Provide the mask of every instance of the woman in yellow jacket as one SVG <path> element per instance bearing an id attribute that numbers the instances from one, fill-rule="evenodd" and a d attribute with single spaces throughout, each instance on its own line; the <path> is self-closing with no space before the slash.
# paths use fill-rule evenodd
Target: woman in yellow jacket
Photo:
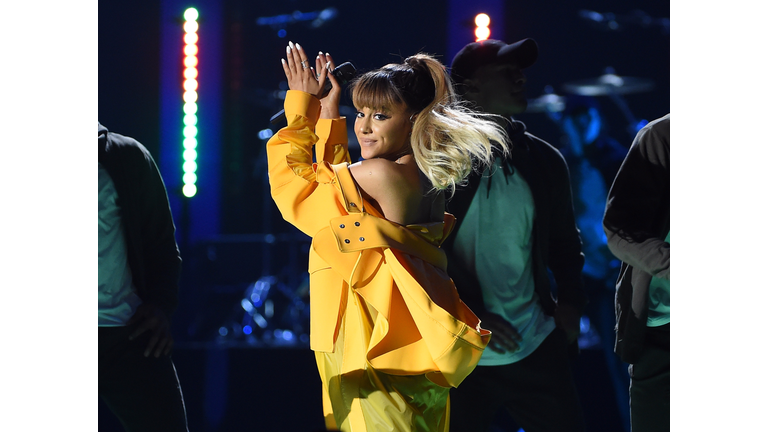
<path id="1" fill-rule="evenodd" d="M 454 217 L 444 212 L 444 191 L 450 191 L 470 173 L 473 159 L 490 164 L 493 140 L 507 152 L 505 132 L 490 119 L 458 106 L 443 65 L 423 53 L 407 58 L 403 64 L 391 64 L 360 76 L 352 85 L 356 114 L 355 129 L 364 161 L 351 165 L 347 145 L 346 119 L 339 116 L 340 85 L 328 71 L 334 67 L 330 55 L 319 53 L 312 68 L 306 54 L 298 44 L 289 43 L 282 64 L 289 86 L 285 101 L 286 126 L 267 143 L 271 195 L 285 219 L 313 238 L 309 259 L 310 285 L 310 339 L 323 385 L 323 404 L 327 428 L 345 431 L 448 431 L 449 419 L 448 388 L 456 386 L 474 369 L 491 335 L 460 299 L 446 271 L 446 255 L 439 246 L 452 229 Z M 328 95 L 318 100 L 327 78 L 334 86 Z"/>

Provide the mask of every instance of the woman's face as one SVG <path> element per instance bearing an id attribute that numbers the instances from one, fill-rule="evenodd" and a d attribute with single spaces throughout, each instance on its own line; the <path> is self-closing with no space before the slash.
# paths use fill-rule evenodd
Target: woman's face
<path id="1" fill-rule="evenodd" d="M 375 110 L 365 107 L 358 107 L 355 123 L 355 133 L 361 148 L 361 155 L 364 159 L 381 158 L 395 160 L 406 153 L 410 153 L 410 134 L 412 127 L 409 114 L 406 110 L 405 105 L 401 105 L 385 110 Z"/>

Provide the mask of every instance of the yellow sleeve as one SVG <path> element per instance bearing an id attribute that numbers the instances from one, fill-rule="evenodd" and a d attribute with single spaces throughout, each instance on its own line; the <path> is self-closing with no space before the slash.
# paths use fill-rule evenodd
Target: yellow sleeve
<path id="1" fill-rule="evenodd" d="M 344 208 L 341 192 L 329 163 L 342 162 L 349 159 L 346 143 L 346 128 L 345 119 L 325 120 L 318 121 L 320 110 L 320 103 L 317 98 L 305 92 L 289 90 L 286 95 L 285 104 L 285 112 L 288 125 L 272 137 L 267 144 L 267 154 L 271 194 L 284 219 L 295 226 L 307 235 L 312 236 L 321 228 L 327 227 L 330 219 L 341 215 Z M 317 142 L 323 150 L 318 152 L 318 164 L 313 164 L 312 148 Z"/>
<path id="2" fill-rule="evenodd" d="M 346 119 L 342 117 L 338 119 L 319 119 L 315 129 L 319 139 L 315 147 L 316 155 L 316 159 L 319 164 L 322 160 L 333 165 L 344 162 L 351 163 L 350 155 L 348 151 L 347 138 Z"/>

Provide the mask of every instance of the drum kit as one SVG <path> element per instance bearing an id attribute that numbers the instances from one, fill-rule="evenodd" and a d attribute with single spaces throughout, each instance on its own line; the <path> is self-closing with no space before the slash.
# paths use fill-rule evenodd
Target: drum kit
<path id="1" fill-rule="evenodd" d="M 632 113 L 624 99 L 624 95 L 646 92 L 653 90 L 655 86 L 654 80 L 644 78 L 623 76 L 618 75 L 612 67 L 607 67 L 602 75 L 594 78 L 571 81 L 562 85 L 562 89 L 566 94 L 593 97 L 608 96 L 619 108 L 629 124 L 628 131 L 633 137 L 638 130 L 648 122 L 644 120 L 638 122 Z M 641 10 L 636 9 L 627 14 L 617 14 L 610 12 L 601 12 L 581 9 L 577 14 L 578 18 L 591 24 L 593 28 L 607 32 L 615 32 L 625 28 L 633 27 L 642 29 L 646 31 L 653 29 L 660 30 L 665 34 L 669 34 L 670 22 L 669 18 L 660 17 L 656 18 Z M 549 118 L 557 122 L 561 119 L 561 112 L 566 111 L 568 98 L 554 93 L 552 86 L 546 86 L 544 95 L 528 101 L 528 107 L 527 112 L 547 114 Z"/>
<path id="2" fill-rule="evenodd" d="M 273 348 L 278 347 L 307 347 L 309 342 L 309 313 L 308 280 L 303 281 L 297 290 L 277 276 L 268 275 L 246 285 L 238 306 L 227 316 L 218 329 L 215 339 L 219 343 L 241 346 Z"/>
<path id="3" fill-rule="evenodd" d="M 562 85 L 562 90 L 568 94 L 594 97 L 607 96 L 617 105 L 629 124 L 628 130 L 633 136 L 646 122 L 637 120 L 629 108 L 623 96 L 630 94 L 652 91 L 656 85 L 652 79 L 616 75 L 614 68 L 608 67 L 600 77 L 570 81 Z M 552 86 L 547 86 L 543 95 L 528 101 L 527 113 L 545 113 L 554 119 L 558 119 L 560 114 L 566 109 L 567 97 L 554 93 Z"/>

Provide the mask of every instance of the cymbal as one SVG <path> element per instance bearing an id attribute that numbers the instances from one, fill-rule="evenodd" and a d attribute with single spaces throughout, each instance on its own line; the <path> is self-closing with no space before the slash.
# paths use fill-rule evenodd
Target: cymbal
<path id="1" fill-rule="evenodd" d="M 607 73 L 597 78 L 580 80 L 570 82 L 563 85 L 563 90 L 569 93 L 587 96 L 599 96 L 615 94 L 626 94 L 643 92 L 652 90 L 655 85 L 653 80 L 649 79 L 633 77 L 622 77 L 612 73 Z"/>
<path id="2" fill-rule="evenodd" d="M 552 93 L 548 93 L 534 99 L 529 99 L 526 111 L 528 113 L 555 112 L 562 112 L 565 108 L 565 97 Z"/>

